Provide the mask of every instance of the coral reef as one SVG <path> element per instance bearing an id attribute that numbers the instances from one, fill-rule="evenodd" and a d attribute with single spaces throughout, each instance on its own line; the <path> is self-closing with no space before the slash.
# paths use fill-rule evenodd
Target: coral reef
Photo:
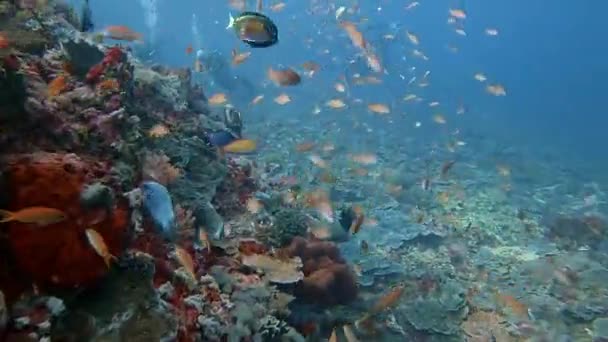
<path id="1" fill-rule="evenodd" d="M 6 180 L 9 202 L 9 211 L 35 206 L 50 206 L 66 212 L 68 218 L 64 221 L 42 228 L 29 226 L 18 222 L 8 224 L 8 237 L 11 247 L 11 252 L 18 267 L 29 278 L 40 286 L 49 285 L 71 286 L 92 283 L 107 273 L 106 266 L 89 245 L 84 237 L 84 230 L 94 227 L 104 238 L 111 253 L 119 255 L 123 248 L 123 239 L 128 227 L 128 207 L 124 201 L 118 201 L 111 211 L 84 208 L 80 202 L 81 192 L 87 183 L 102 181 L 112 184 L 113 180 L 109 173 L 111 164 L 98 159 L 81 155 L 38 152 L 39 153 L 7 156 L 3 161 L 6 166 L 2 173 Z"/>

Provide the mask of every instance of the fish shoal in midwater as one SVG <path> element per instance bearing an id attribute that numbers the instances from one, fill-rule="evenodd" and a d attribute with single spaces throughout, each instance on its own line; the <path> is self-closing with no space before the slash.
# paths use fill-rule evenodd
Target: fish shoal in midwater
<path id="1" fill-rule="evenodd" d="M 175 221 L 175 214 L 174 214 L 172 201 L 169 193 L 165 186 L 159 183 L 152 181 L 146 181 L 142 183 L 143 199 L 143 205 L 156 227 L 163 235 L 166 238 L 172 239 L 174 235 Z"/>
<path id="2" fill-rule="evenodd" d="M 13 212 L 5 210 L 0 210 L 0 223 L 15 221 L 23 223 L 31 223 L 43 226 L 60 222 L 66 219 L 67 215 L 62 211 L 54 208 L 40 207 L 29 207 Z"/>
<path id="3" fill-rule="evenodd" d="M 278 29 L 271 19 L 262 14 L 254 12 L 243 12 L 235 18 L 230 15 L 227 29 L 234 29 L 239 39 L 252 47 L 259 48 L 272 46 L 278 42 Z"/>

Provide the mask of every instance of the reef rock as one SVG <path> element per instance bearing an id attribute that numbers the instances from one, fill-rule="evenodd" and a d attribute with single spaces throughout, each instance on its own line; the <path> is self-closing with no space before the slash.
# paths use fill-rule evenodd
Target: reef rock
<path id="1" fill-rule="evenodd" d="M 135 64 L 134 75 L 135 86 L 142 95 L 151 94 L 150 99 L 160 102 L 158 104 L 176 111 L 181 111 L 186 110 L 188 106 L 190 83 L 190 79 L 189 74 L 184 77 L 180 77 L 180 75 L 170 73 L 165 75 L 139 64 Z"/>
<path id="2" fill-rule="evenodd" d="M 107 273 L 107 268 L 103 261 L 88 243 L 84 231 L 90 228 L 97 230 L 102 236 L 112 254 L 119 255 L 123 247 L 123 235 L 128 227 L 128 213 L 126 203 L 120 202 L 110 211 L 103 209 L 87 210 L 82 207 L 80 201 L 81 191 L 86 184 L 101 181 L 107 184 L 112 184 L 108 174 L 110 167 L 109 163 L 86 157 L 70 154 L 38 152 L 31 154 L 9 156 L 5 159 L 6 167 L 2 173 L 6 178 L 8 196 L 8 210 L 15 210 L 35 206 L 53 207 L 66 213 L 68 218 L 61 222 L 41 227 L 15 222 L 6 223 L 9 242 L 18 269 L 39 286 L 50 284 L 61 286 L 72 286 L 92 283 Z"/>

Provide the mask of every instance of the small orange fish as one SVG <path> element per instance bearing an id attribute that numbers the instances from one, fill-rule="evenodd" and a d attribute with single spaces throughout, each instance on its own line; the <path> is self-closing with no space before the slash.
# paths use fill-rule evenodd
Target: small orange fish
<path id="1" fill-rule="evenodd" d="M 163 124 L 155 124 L 148 132 L 148 136 L 152 138 L 160 138 L 165 136 L 169 134 L 170 132 L 169 128 L 168 128 Z"/>
<path id="2" fill-rule="evenodd" d="M 92 229 L 88 229 L 85 231 L 89 243 L 93 248 L 98 255 L 102 257 L 107 267 L 109 268 L 112 260 L 116 260 L 115 256 L 111 255 L 105 242 L 103 238 L 96 230 Z"/>
<path id="3" fill-rule="evenodd" d="M 365 56 L 368 67 L 373 71 L 377 73 L 379 73 L 383 71 L 383 67 L 382 66 L 379 58 L 374 54 L 370 52 L 366 52 Z"/>
<path id="4" fill-rule="evenodd" d="M 352 155 L 351 158 L 354 162 L 364 165 L 369 165 L 376 164 L 378 160 L 377 156 L 375 154 L 367 153 L 364 153 L 360 154 Z"/>
<path id="5" fill-rule="evenodd" d="M 290 68 L 280 69 L 281 70 L 276 70 L 270 67 L 267 72 L 267 76 L 269 80 L 273 81 L 277 86 L 291 86 L 299 84 L 301 81 L 300 75 Z"/>
<path id="6" fill-rule="evenodd" d="M 255 198 L 252 197 L 248 199 L 246 203 L 246 207 L 249 212 L 253 214 L 257 214 L 258 213 L 262 210 L 263 206 L 262 202 L 259 200 Z"/>
<path id="7" fill-rule="evenodd" d="M 59 75 L 48 84 L 48 90 L 49 96 L 53 97 L 58 95 L 62 93 L 67 87 L 67 77 L 64 75 Z"/>
<path id="8" fill-rule="evenodd" d="M 105 79 L 102 81 L 98 83 L 97 88 L 102 91 L 116 92 L 116 91 L 120 90 L 120 85 L 119 83 L 116 79 L 112 78 L 108 78 L 110 79 Z"/>
<path id="9" fill-rule="evenodd" d="M 368 104 L 368 108 L 371 112 L 379 114 L 388 114 L 391 112 L 390 111 L 389 107 L 383 104 L 378 103 Z"/>
<path id="10" fill-rule="evenodd" d="M 206 230 L 204 227 L 200 227 L 199 230 L 199 239 L 202 246 L 209 252 L 211 251 L 211 244 L 209 236 Z"/>
<path id="11" fill-rule="evenodd" d="M 220 105 L 226 102 L 227 102 L 227 98 L 226 94 L 222 93 L 217 93 L 208 98 L 208 103 L 212 105 Z"/>
<path id="12" fill-rule="evenodd" d="M 22 209 L 15 212 L 4 210 L 0 210 L 0 223 L 15 221 L 23 223 L 32 223 L 43 226 L 60 222 L 66 219 L 67 215 L 62 211 L 57 209 L 45 207 L 31 207 Z"/>
<path id="13" fill-rule="evenodd" d="M 311 230 L 310 233 L 316 238 L 322 240 L 328 239 L 332 237 L 332 234 L 329 228 L 325 226 L 321 227 L 318 227 Z"/>
<path id="14" fill-rule="evenodd" d="M 6 33 L 0 31 L 0 49 L 4 49 L 9 47 L 10 46 L 10 42 L 8 38 L 7 37 Z"/>
<path id="15" fill-rule="evenodd" d="M 492 84 L 494 85 L 489 85 L 486 87 L 486 91 L 491 94 L 495 96 L 506 96 L 507 94 L 505 89 L 502 85 L 498 84 Z"/>
<path id="16" fill-rule="evenodd" d="M 419 44 L 419 40 L 417 36 L 414 34 L 408 31 L 406 31 L 406 35 L 412 44 L 417 45 Z"/>
<path id="17" fill-rule="evenodd" d="M 465 11 L 461 9 L 449 9 L 449 12 L 450 16 L 451 16 L 458 19 L 466 19 L 467 16 L 466 15 Z"/>
<path id="18" fill-rule="evenodd" d="M 264 97 L 264 95 L 260 95 L 256 96 L 251 102 L 251 105 L 254 105 L 259 103 Z"/>
<path id="19" fill-rule="evenodd" d="M 232 153 L 248 153 L 252 152 L 256 150 L 257 145 L 255 141 L 250 139 L 238 139 L 227 145 L 223 147 L 223 151 L 225 152 Z"/>
<path id="20" fill-rule="evenodd" d="M 341 109 L 347 106 L 346 105 L 341 99 L 333 99 L 326 102 L 326 106 L 327 106 L 333 109 Z"/>
<path id="21" fill-rule="evenodd" d="M 232 64 L 236 66 L 237 65 L 239 65 L 246 61 L 250 56 L 251 54 L 251 52 L 238 53 L 236 49 L 233 49 L 231 53 L 232 57 Z"/>
<path id="22" fill-rule="evenodd" d="M 342 28 L 344 29 L 351 40 L 352 44 L 356 47 L 362 50 L 366 50 L 367 46 L 367 44 L 363 36 L 358 30 L 354 23 L 344 21 L 344 22 L 341 23 Z"/>
<path id="23" fill-rule="evenodd" d="M 440 114 L 437 114 L 433 116 L 433 121 L 439 124 L 446 124 L 447 122 L 447 121 L 444 116 Z"/>
<path id="24" fill-rule="evenodd" d="M 121 25 L 115 25 L 113 26 L 109 26 L 102 32 L 103 36 L 111 39 L 118 40 L 134 42 L 143 42 L 143 38 L 141 34 L 130 29 L 129 27 Z"/>
<path id="25" fill-rule="evenodd" d="M 311 142 L 304 142 L 297 145 L 296 146 L 296 151 L 301 152 L 306 152 L 310 151 L 315 147 L 315 143 Z"/>
<path id="26" fill-rule="evenodd" d="M 315 154 L 312 154 L 308 156 L 308 159 L 316 166 L 324 169 L 328 167 L 328 165 L 326 161 L 322 159 L 319 155 Z"/>
<path id="27" fill-rule="evenodd" d="M 496 289 L 495 292 L 495 299 L 498 304 L 503 307 L 509 308 L 512 313 L 520 317 L 528 317 L 528 307 L 523 303 L 518 300 L 514 297 L 510 295 L 502 294 Z"/>
<path id="28" fill-rule="evenodd" d="M 188 55 L 192 54 L 193 50 L 193 47 L 190 45 L 189 44 L 186 48 L 186 50 L 185 50 L 187 55 Z"/>
<path id="29" fill-rule="evenodd" d="M 365 218 L 365 216 L 361 210 L 360 209 L 356 216 L 355 220 L 353 220 L 349 229 L 349 231 L 352 235 L 356 235 L 360 230 Z"/>
<path id="30" fill-rule="evenodd" d="M 197 280 L 196 275 L 194 269 L 194 262 L 191 255 L 184 249 L 180 247 L 176 246 L 175 247 L 175 251 L 178 262 L 184 267 L 187 272 L 192 278 L 192 279 Z"/>
<path id="31" fill-rule="evenodd" d="M 308 71 L 312 74 L 316 73 L 320 68 L 319 64 L 316 63 L 311 61 L 307 61 L 302 64 L 302 68 L 303 68 Z"/>
<path id="32" fill-rule="evenodd" d="M 388 308 L 395 305 L 398 301 L 403 293 L 404 289 L 404 285 L 399 285 L 378 300 L 373 307 L 368 311 L 372 314 L 376 314 L 383 311 Z"/>
<path id="33" fill-rule="evenodd" d="M 275 4 L 271 6 L 270 5 L 270 9 L 275 12 L 278 12 L 284 9 L 286 5 L 286 4 L 282 2 L 280 2 Z"/>
<path id="34" fill-rule="evenodd" d="M 274 101 L 276 103 L 280 105 L 284 105 L 290 102 L 291 100 L 291 99 L 287 94 L 283 93 L 275 98 Z"/>

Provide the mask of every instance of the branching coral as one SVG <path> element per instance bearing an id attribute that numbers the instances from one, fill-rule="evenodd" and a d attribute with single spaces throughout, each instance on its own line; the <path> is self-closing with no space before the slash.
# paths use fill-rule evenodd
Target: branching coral
<path id="1" fill-rule="evenodd" d="M 142 168 L 143 180 L 152 180 L 164 185 L 167 185 L 173 182 L 181 176 L 181 171 L 171 164 L 169 157 L 163 154 L 147 154 L 144 158 Z"/>

